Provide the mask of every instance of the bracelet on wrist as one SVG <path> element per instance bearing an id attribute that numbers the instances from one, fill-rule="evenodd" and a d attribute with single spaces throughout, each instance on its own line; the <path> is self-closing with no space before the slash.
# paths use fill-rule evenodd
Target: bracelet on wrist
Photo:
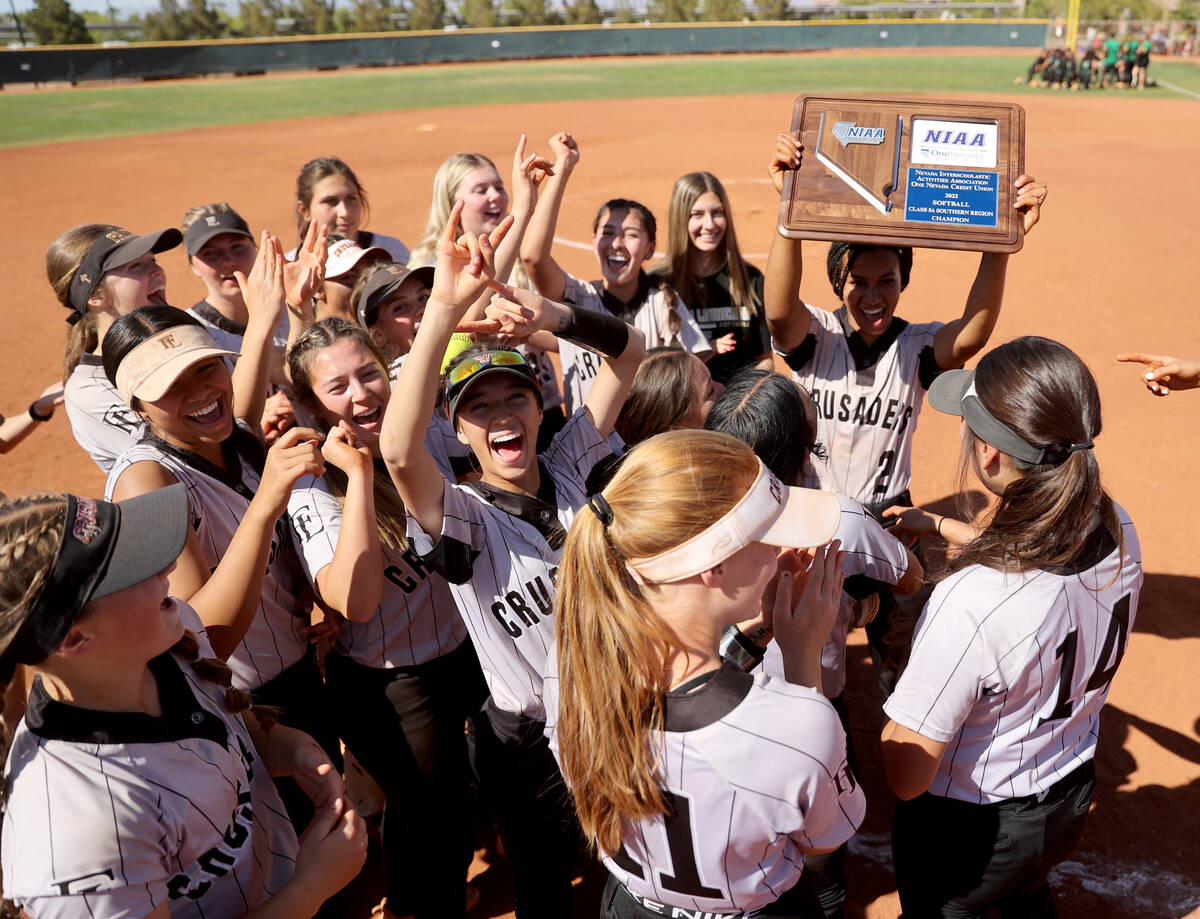
<path id="1" fill-rule="evenodd" d="M 744 672 L 749 672 L 761 664 L 766 652 L 766 648 L 761 648 L 752 642 L 735 626 L 729 626 L 723 633 L 719 648 L 722 658 L 737 667 Z"/>
<path id="2" fill-rule="evenodd" d="M 942 533 L 941 530 L 942 523 L 944 522 L 945 518 L 944 516 L 939 516 L 935 525 L 935 531 L 940 538 L 945 538 Z"/>
<path id="3" fill-rule="evenodd" d="M 37 399 L 29 405 L 27 411 L 29 415 L 34 421 L 41 422 L 46 422 L 52 419 L 54 412 L 53 406 L 47 414 L 42 415 L 37 412 Z"/>

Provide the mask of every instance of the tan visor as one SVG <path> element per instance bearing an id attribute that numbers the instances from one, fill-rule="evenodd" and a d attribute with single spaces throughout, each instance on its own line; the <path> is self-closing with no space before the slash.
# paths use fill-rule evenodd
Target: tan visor
<path id="1" fill-rule="evenodd" d="M 840 521 L 840 503 L 835 493 L 803 488 L 785 486 L 759 462 L 761 470 L 751 488 L 728 513 L 705 530 L 680 545 L 653 557 L 629 560 L 629 567 L 646 583 L 667 583 L 683 580 L 715 567 L 741 549 L 755 542 L 790 548 L 808 548 L 826 544 L 833 538 Z"/>
<path id="2" fill-rule="evenodd" d="M 237 353 L 219 348 L 208 333 L 199 326 L 179 325 L 157 333 L 130 351 L 121 362 L 116 375 L 116 388 L 127 404 L 131 404 L 134 397 L 146 401 L 153 402 L 162 397 L 187 369 L 208 358 L 230 356 L 237 358 Z"/>

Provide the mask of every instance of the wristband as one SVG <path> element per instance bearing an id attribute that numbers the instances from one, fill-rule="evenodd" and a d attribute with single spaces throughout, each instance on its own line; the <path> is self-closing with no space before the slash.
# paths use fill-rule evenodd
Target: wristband
<path id="1" fill-rule="evenodd" d="M 941 525 L 945 518 L 946 517 L 940 515 L 935 525 L 935 531 L 940 538 L 944 538 L 941 531 Z"/>
<path id="2" fill-rule="evenodd" d="M 597 352 L 606 357 L 614 358 L 620 356 L 627 346 L 629 337 L 629 327 L 625 322 L 607 313 L 568 306 L 572 317 L 563 328 L 556 333 L 557 337 Z"/>
<path id="3" fill-rule="evenodd" d="M 37 422 L 46 422 L 52 419 L 54 412 L 53 406 L 49 413 L 43 416 L 36 412 L 37 401 L 36 400 L 31 403 L 27 411 L 30 417 Z"/>
<path id="4" fill-rule="evenodd" d="M 724 659 L 744 672 L 749 672 L 761 664 L 767 650 L 760 647 L 749 640 L 735 625 L 731 625 L 724 632 L 719 646 L 720 654 Z"/>

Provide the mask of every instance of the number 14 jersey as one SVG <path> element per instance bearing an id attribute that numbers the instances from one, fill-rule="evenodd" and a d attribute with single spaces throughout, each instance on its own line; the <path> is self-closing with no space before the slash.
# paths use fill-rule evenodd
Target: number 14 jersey
<path id="1" fill-rule="evenodd" d="M 1042 793 L 1095 755 L 1100 712 L 1131 634 L 1143 578 L 1140 545 L 1130 518 L 1118 507 L 1124 546 L 1101 527 L 1094 532 L 1084 559 L 1072 570 L 1007 572 L 971 565 L 939 582 L 918 622 L 909 663 L 883 710 L 893 721 L 947 746 L 929 792 L 936 795 L 982 804 Z"/>

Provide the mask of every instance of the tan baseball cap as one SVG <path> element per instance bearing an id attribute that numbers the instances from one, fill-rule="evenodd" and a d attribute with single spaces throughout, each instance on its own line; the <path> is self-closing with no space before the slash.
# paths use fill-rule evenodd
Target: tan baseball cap
<path id="1" fill-rule="evenodd" d="M 179 325 L 160 331 L 131 350 L 120 363 L 116 376 L 116 388 L 128 405 L 135 398 L 152 402 L 162 397 L 185 371 L 199 362 L 212 357 L 238 356 L 236 352 L 219 348 L 208 333 L 199 325 Z"/>

